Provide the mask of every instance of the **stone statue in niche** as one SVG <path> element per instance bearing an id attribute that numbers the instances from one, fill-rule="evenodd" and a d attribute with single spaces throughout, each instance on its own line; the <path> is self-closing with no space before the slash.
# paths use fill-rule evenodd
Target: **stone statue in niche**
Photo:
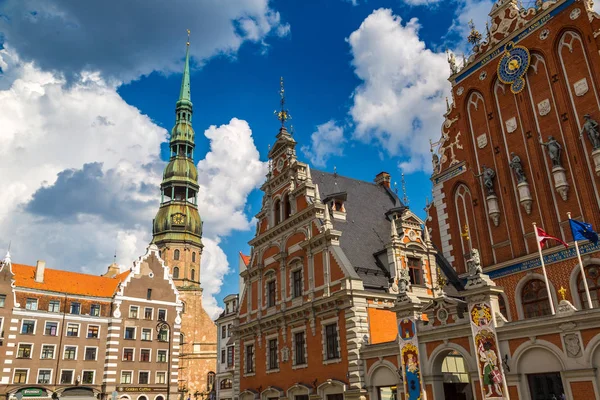
<path id="1" fill-rule="evenodd" d="M 511 159 L 509 165 L 513 170 L 514 171 L 517 178 L 518 183 L 522 183 L 527 181 L 527 178 L 524 171 L 520 157 L 513 152 L 511 152 Z"/>
<path id="2" fill-rule="evenodd" d="M 495 194 L 494 185 L 494 180 L 496 176 L 495 171 L 491 168 L 487 167 L 486 165 L 482 165 L 481 173 L 480 174 L 476 174 L 475 177 L 483 177 L 483 182 L 488 192 L 488 195 L 493 195 Z"/>
<path id="3" fill-rule="evenodd" d="M 582 131 L 580 133 L 580 139 L 583 135 L 584 131 L 586 132 L 592 145 L 594 150 L 600 149 L 600 138 L 599 125 L 594 119 L 593 120 L 589 114 L 584 114 L 584 120 L 585 120 Z"/>
<path id="4" fill-rule="evenodd" d="M 467 262 L 468 272 L 470 276 L 473 276 L 478 275 L 482 273 L 482 269 L 480 257 L 478 249 L 473 248 L 470 252 L 469 254 L 470 258 L 466 260 Z"/>
<path id="5" fill-rule="evenodd" d="M 454 54 L 450 52 L 448 52 L 448 61 L 452 74 L 456 74 L 458 72 L 458 68 L 456 62 L 456 58 Z"/>
<path id="6" fill-rule="evenodd" d="M 439 156 L 433 152 L 432 157 L 433 172 L 436 173 L 438 172 L 440 164 Z"/>
<path id="7" fill-rule="evenodd" d="M 556 140 L 555 140 L 553 136 L 549 136 L 548 141 L 544 143 L 540 135 L 539 139 L 539 143 L 543 146 L 547 147 L 548 154 L 552 162 L 553 167 L 562 167 L 561 162 L 560 158 L 561 158 L 562 147 L 560 143 Z"/>

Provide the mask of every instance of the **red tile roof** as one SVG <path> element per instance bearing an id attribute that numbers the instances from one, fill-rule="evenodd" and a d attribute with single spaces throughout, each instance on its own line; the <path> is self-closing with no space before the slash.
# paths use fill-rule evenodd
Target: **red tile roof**
<path id="1" fill-rule="evenodd" d="M 119 283 L 127 277 L 129 271 L 120 274 L 113 278 L 80 273 L 68 271 L 45 268 L 44 273 L 44 282 L 35 282 L 35 273 L 36 267 L 19 264 L 12 264 L 12 270 L 14 274 L 15 283 L 16 287 L 35 289 L 56 292 L 66 294 L 99 297 L 112 297 L 117 289 Z"/>
<path id="2" fill-rule="evenodd" d="M 239 253 L 245 265 L 248 266 L 250 262 L 250 257 L 249 255 L 245 255 L 241 252 Z"/>

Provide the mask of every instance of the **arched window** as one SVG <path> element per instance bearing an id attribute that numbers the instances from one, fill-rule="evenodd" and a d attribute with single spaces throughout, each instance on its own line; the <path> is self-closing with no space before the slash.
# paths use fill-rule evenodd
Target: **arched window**
<path id="1" fill-rule="evenodd" d="M 179 260 L 180 258 L 180 250 L 178 249 L 177 248 L 174 252 L 174 260 Z"/>
<path id="2" fill-rule="evenodd" d="M 231 379 L 225 378 L 227 379 L 222 379 L 220 382 L 220 389 L 231 389 L 232 387 L 232 383 Z"/>
<path id="3" fill-rule="evenodd" d="M 214 385 L 215 379 L 215 373 L 211 371 L 207 375 L 207 390 L 210 391 L 212 390 Z"/>
<path id="4" fill-rule="evenodd" d="M 415 285 L 419 285 L 423 284 L 423 280 L 422 261 L 420 258 L 412 257 L 407 257 L 407 262 L 409 273 L 411 284 Z"/>
<path id="5" fill-rule="evenodd" d="M 194 251 L 192 254 L 192 262 L 195 263 L 196 261 L 196 254 Z"/>
<path id="6" fill-rule="evenodd" d="M 590 265 L 585 267 L 585 272 L 588 286 L 593 307 L 597 309 L 600 304 L 598 300 L 600 295 L 600 266 L 596 265 Z M 590 308 L 587 300 L 587 296 L 585 292 L 585 286 L 580 272 L 578 276 L 577 286 L 580 299 L 583 309 L 588 309 Z"/>
<path id="7" fill-rule="evenodd" d="M 507 308 L 504 296 L 500 295 L 499 295 L 498 299 L 499 305 L 499 309 L 501 314 L 508 320 L 508 315 Z"/>
<path id="8" fill-rule="evenodd" d="M 281 219 L 281 202 L 280 200 L 276 200 L 274 206 L 274 225 L 276 225 L 280 223 Z"/>
<path id="9" fill-rule="evenodd" d="M 178 267 L 174 267 L 173 270 L 173 277 L 174 279 L 178 279 L 179 277 L 179 269 Z"/>
<path id="10" fill-rule="evenodd" d="M 284 212 L 283 219 L 287 219 L 291 214 L 291 207 L 289 195 L 286 193 L 283 199 L 283 204 Z"/>
<path id="11" fill-rule="evenodd" d="M 533 279 L 526 283 L 521 292 L 521 297 L 524 315 L 525 318 L 534 318 L 549 315 L 551 314 L 547 291 L 545 284 L 542 280 L 537 279 Z"/>
<path id="12" fill-rule="evenodd" d="M 195 270 L 193 269 L 191 271 L 190 278 L 193 282 L 195 279 Z"/>

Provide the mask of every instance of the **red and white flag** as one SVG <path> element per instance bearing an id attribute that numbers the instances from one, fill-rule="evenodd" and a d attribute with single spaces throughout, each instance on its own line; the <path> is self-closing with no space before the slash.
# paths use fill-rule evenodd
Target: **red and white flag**
<path id="1" fill-rule="evenodd" d="M 552 236 L 548 234 L 542 229 L 541 228 L 536 226 L 536 239 L 540 245 L 542 247 L 543 247 L 546 241 L 549 240 L 553 240 L 558 242 L 565 246 L 567 248 L 568 248 L 568 244 L 562 240 L 556 237 Z"/>

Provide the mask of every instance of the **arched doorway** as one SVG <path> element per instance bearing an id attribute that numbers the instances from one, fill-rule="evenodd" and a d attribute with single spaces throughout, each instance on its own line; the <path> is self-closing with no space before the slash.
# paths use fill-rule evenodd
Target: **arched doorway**
<path id="1" fill-rule="evenodd" d="M 398 393 L 402 392 L 402 384 L 396 368 L 393 364 L 385 362 L 387 363 L 373 366 L 368 375 L 368 384 L 367 386 L 372 388 L 371 399 L 376 400 L 399 400 L 403 397 Z"/>
<path id="2" fill-rule="evenodd" d="M 434 398 L 437 400 L 474 400 L 473 391 L 473 386 L 470 377 L 474 370 L 474 361 L 470 360 L 466 360 L 458 349 L 460 346 L 455 345 L 454 348 L 447 348 L 440 351 L 437 355 L 433 354 L 433 360 L 432 371 L 434 378 Z"/>
<path id="3" fill-rule="evenodd" d="M 531 400 L 539 400 L 555 398 L 560 399 L 565 393 L 562 381 L 561 372 L 563 368 L 561 362 L 551 351 L 546 348 L 538 347 L 530 347 L 523 352 L 517 359 L 518 373 L 526 377 L 527 385 Z M 517 351 L 514 355 L 517 356 Z"/>

